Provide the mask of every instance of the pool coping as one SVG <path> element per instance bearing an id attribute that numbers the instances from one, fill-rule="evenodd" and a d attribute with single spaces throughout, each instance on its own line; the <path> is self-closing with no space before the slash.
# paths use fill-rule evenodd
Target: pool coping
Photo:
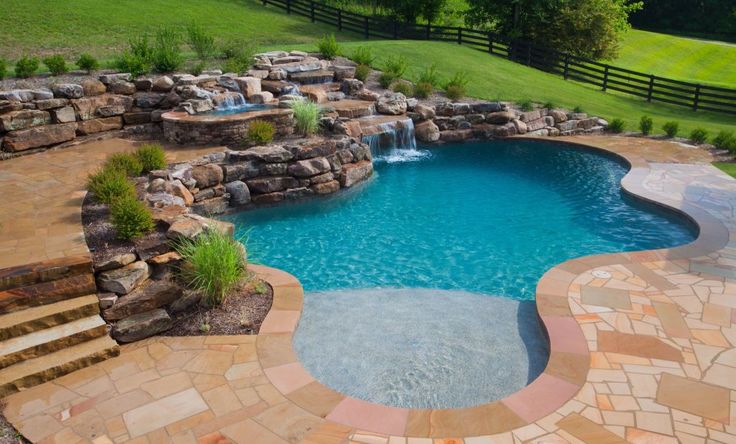
<path id="1" fill-rule="evenodd" d="M 697 238 L 689 244 L 672 248 L 587 256 L 566 261 L 551 268 L 539 280 L 536 290 L 536 304 L 541 323 L 548 335 L 550 346 L 549 362 L 543 372 L 526 387 L 502 399 L 472 407 L 452 409 L 415 409 L 386 406 L 346 396 L 320 383 L 301 365 L 292 345 L 292 339 L 301 315 L 304 293 L 299 281 L 287 272 L 263 266 L 251 266 L 274 290 L 273 305 L 262 325 L 256 341 L 258 357 L 267 379 L 291 402 L 314 415 L 364 431 L 389 435 L 433 438 L 490 435 L 505 432 L 531 424 L 558 410 L 582 389 L 591 368 L 591 351 L 579 323 L 574 316 L 568 303 L 570 286 L 581 273 L 606 265 L 620 265 L 665 260 L 686 259 L 704 255 L 721 249 L 729 243 L 729 230 L 720 220 L 701 208 L 682 200 L 666 199 L 646 189 L 643 182 L 651 171 L 649 163 L 642 157 L 581 143 L 554 141 L 611 155 L 628 164 L 629 170 L 621 181 L 621 189 L 632 197 L 676 213 L 694 223 L 698 230 Z M 541 140 L 534 138 L 516 138 L 522 140 Z"/>

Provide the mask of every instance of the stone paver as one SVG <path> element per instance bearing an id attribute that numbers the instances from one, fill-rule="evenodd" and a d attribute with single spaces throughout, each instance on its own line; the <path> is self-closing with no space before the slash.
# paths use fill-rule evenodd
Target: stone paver
<path id="1" fill-rule="evenodd" d="M 154 338 L 123 347 L 121 356 L 6 398 L 8 419 L 34 442 L 199 442 L 343 444 L 348 443 L 380 444 L 597 443 L 736 443 L 736 282 L 733 278 L 736 267 L 736 182 L 711 166 L 705 153 L 671 144 L 624 138 L 574 137 L 571 141 L 596 145 L 624 155 L 633 167 L 622 183 L 627 193 L 685 212 L 702 227 L 697 241 L 679 248 L 588 257 L 565 262 L 547 272 L 538 285 L 537 307 L 551 339 L 551 358 L 543 374 L 529 386 L 504 399 L 473 408 L 438 410 L 396 409 L 350 398 L 321 385 L 303 369 L 290 344 L 303 303 L 300 284 L 285 272 L 257 266 L 255 270 L 274 287 L 274 304 L 260 335 L 198 338 Z M 163 406 L 171 412 L 167 416 L 155 411 Z"/>

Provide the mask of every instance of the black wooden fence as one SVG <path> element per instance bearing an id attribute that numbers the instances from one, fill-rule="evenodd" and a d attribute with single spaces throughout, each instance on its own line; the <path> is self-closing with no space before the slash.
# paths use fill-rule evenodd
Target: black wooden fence
<path id="1" fill-rule="evenodd" d="M 690 108 L 695 111 L 702 110 L 732 114 L 736 114 L 736 90 L 670 79 L 617 67 L 561 52 L 522 40 L 511 39 L 488 32 L 459 27 L 453 27 L 404 23 L 394 20 L 357 14 L 310 0 L 262 0 L 263 5 L 271 5 L 283 9 L 288 13 L 307 17 L 312 21 L 336 26 L 338 30 L 358 33 L 367 38 L 428 40 L 450 42 L 467 45 L 473 48 L 573 80 L 594 85 L 605 91 L 609 90 L 636 96 L 651 102 L 656 101 Z"/>

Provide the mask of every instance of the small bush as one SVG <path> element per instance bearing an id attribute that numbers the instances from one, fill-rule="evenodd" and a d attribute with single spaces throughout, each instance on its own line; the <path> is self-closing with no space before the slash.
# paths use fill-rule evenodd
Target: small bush
<path id="1" fill-rule="evenodd" d="M 547 101 L 543 106 L 543 108 L 550 109 L 555 109 L 557 108 L 556 104 L 550 101 Z"/>
<path id="2" fill-rule="evenodd" d="M 518 103 L 519 108 L 522 112 L 526 112 L 533 111 L 534 109 L 534 105 L 532 101 L 527 99 L 525 99 Z"/>
<path id="3" fill-rule="evenodd" d="M 292 108 L 294 115 L 296 129 L 298 133 L 304 136 L 310 136 L 316 132 L 319 124 L 319 119 L 320 111 L 318 105 L 308 100 L 304 100 L 302 101 L 297 101 L 292 104 Z"/>
<path id="4" fill-rule="evenodd" d="M 204 61 L 200 61 L 192 65 L 192 66 L 189 71 L 192 75 L 199 76 L 206 68 L 206 64 Z"/>
<path id="5" fill-rule="evenodd" d="M 449 85 L 445 87 L 445 94 L 450 100 L 455 101 L 462 99 L 466 94 L 465 88 L 459 85 Z"/>
<path id="6" fill-rule="evenodd" d="M 376 57 L 373 56 L 371 48 L 366 46 L 360 46 L 352 53 L 351 60 L 360 65 L 372 66 L 375 61 Z"/>
<path id="7" fill-rule="evenodd" d="M 181 36 L 176 30 L 172 28 L 165 27 L 159 29 L 155 35 L 153 51 L 151 58 L 152 65 L 157 72 L 163 73 L 176 71 L 184 64 L 184 58 L 181 52 L 180 44 Z"/>
<path id="8" fill-rule="evenodd" d="M 139 55 L 138 55 L 131 51 L 125 51 L 122 55 L 115 60 L 113 64 L 118 71 L 130 73 L 134 78 L 149 73 L 151 69 L 151 66 L 148 60 Z"/>
<path id="9" fill-rule="evenodd" d="M 142 174 L 143 170 L 143 165 L 136 155 L 132 153 L 117 153 L 108 157 L 108 158 L 104 165 L 104 169 L 119 171 L 127 176 L 138 176 Z"/>
<path id="10" fill-rule="evenodd" d="M 439 84 L 439 76 L 437 72 L 436 66 L 437 65 L 433 64 L 424 70 L 419 76 L 417 80 L 417 84 L 422 83 L 427 83 L 433 86 Z"/>
<path id="11" fill-rule="evenodd" d="M 83 52 L 80 56 L 76 62 L 76 64 L 79 68 L 88 72 L 89 73 L 93 71 L 98 69 L 99 64 L 96 58 L 89 54 Z"/>
<path id="12" fill-rule="evenodd" d="M 384 88 L 389 88 L 391 85 L 397 78 L 395 74 L 391 72 L 382 72 L 380 75 L 378 80 L 380 85 Z"/>
<path id="13" fill-rule="evenodd" d="M 625 127 L 625 123 L 622 119 L 616 118 L 612 120 L 611 120 L 608 127 L 608 131 L 612 132 L 613 133 L 621 133 L 624 131 Z"/>
<path id="14" fill-rule="evenodd" d="M 736 153 L 736 137 L 733 131 L 722 130 L 713 138 L 712 143 L 716 148 L 730 151 L 732 153 Z"/>
<path id="15" fill-rule="evenodd" d="M 134 184 L 126 177 L 125 173 L 115 169 L 104 168 L 89 176 L 87 182 L 87 187 L 89 191 L 93 193 L 96 199 L 100 202 L 108 204 L 125 196 L 131 196 L 135 197 L 136 193 Z"/>
<path id="16" fill-rule="evenodd" d="M 466 87 L 469 82 L 468 76 L 466 72 L 459 71 L 451 78 L 445 83 L 444 88 L 446 94 L 449 99 L 453 100 L 458 100 L 466 95 Z"/>
<path id="17" fill-rule="evenodd" d="M 52 75 L 56 76 L 65 74 L 68 72 L 68 68 L 64 59 L 63 56 L 57 54 L 57 55 L 50 56 L 43 59 L 43 62 L 47 67 Z"/>
<path id="18" fill-rule="evenodd" d="M 255 120 L 249 125 L 247 133 L 247 139 L 256 144 L 265 144 L 272 141 L 276 130 L 273 124 L 269 122 L 260 120 Z"/>
<path id="19" fill-rule="evenodd" d="M 395 79 L 400 78 L 404 76 L 408 68 L 408 63 L 407 59 L 403 56 L 389 56 L 384 63 L 383 73 L 392 73 Z"/>
<path id="20" fill-rule="evenodd" d="M 182 239 L 175 244 L 176 251 L 182 256 L 184 264 L 181 268 L 181 274 L 189 286 L 204 293 L 204 301 L 212 307 L 221 304 L 232 291 L 237 288 L 246 275 L 246 267 L 247 261 L 243 254 L 242 248 L 237 241 L 224 234 L 214 230 L 208 230 L 192 240 L 188 239 Z"/>
<path id="21" fill-rule="evenodd" d="M 585 112 L 583 108 L 582 107 L 578 105 L 573 110 L 574 113 L 583 113 Z"/>
<path id="22" fill-rule="evenodd" d="M 149 173 L 150 171 L 164 169 L 167 165 L 165 153 L 162 146 L 158 144 L 148 144 L 140 146 L 136 151 L 135 155 L 142 167 L 142 173 Z"/>
<path id="23" fill-rule="evenodd" d="M 340 47 L 336 39 L 334 34 L 325 34 L 318 43 L 318 52 L 324 57 L 329 60 L 334 59 L 340 52 Z"/>
<path id="24" fill-rule="evenodd" d="M 419 82 L 415 85 L 414 92 L 415 96 L 418 98 L 426 99 L 432 94 L 434 89 L 433 84 L 426 82 Z"/>
<path id="25" fill-rule="evenodd" d="M 662 127 L 665 133 L 669 138 L 673 138 L 676 137 L 679 131 L 679 123 L 675 121 L 669 121 L 671 122 L 666 122 Z"/>
<path id="26" fill-rule="evenodd" d="M 702 144 L 706 142 L 708 138 L 708 131 L 702 128 L 695 128 L 690 134 L 689 138 L 693 143 L 698 144 Z"/>
<path id="27" fill-rule="evenodd" d="M 651 117 L 647 116 L 642 116 L 639 123 L 639 128 L 643 135 L 648 135 L 651 133 L 653 126 L 653 121 Z"/>
<path id="28" fill-rule="evenodd" d="M 224 72 L 231 72 L 240 73 L 249 69 L 253 62 L 253 57 L 256 52 L 256 47 L 252 44 L 248 42 L 239 40 L 229 40 L 222 46 L 222 51 L 226 59 L 222 67 Z"/>
<path id="29" fill-rule="evenodd" d="M 190 46 L 195 52 L 200 60 L 206 60 L 214 56 L 216 49 L 214 36 L 208 33 L 203 27 L 193 21 L 187 28 L 187 32 L 188 42 Z"/>
<path id="30" fill-rule="evenodd" d="M 355 78 L 364 82 L 365 82 L 372 71 L 371 67 L 367 65 L 361 64 L 356 67 L 355 74 Z"/>
<path id="31" fill-rule="evenodd" d="M 144 60 L 149 61 L 153 59 L 154 49 L 151 45 L 147 35 L 144 34 L 139 36 L 131 38 L 129 41 L 130 53 Z"/>
<path id="32" fill-rule="evenodd" d="M 6 77 L 7 73 L 7 63 L 5 59 L 4 58 L 0 58 L 0 80 L 4 79 Z"/>
<path id="33" fill-rule="evenodd" d="M 16 62 L 15 69 L 15 73 L 16 77 L 23 78 L 29 78 L 35 74 L 39 67 L 39 60 L 34 57 L 23 56 Z"/>
<path id="34" fill-rule="evenodd" d="M 411 83 L 404 81 L 398 81 L 392 85 L 392 89 L 394 92 L 401 93 L 407 97 L 413 97 L 415 88 Z"/>
<path id="35" fill-rule="evenodd" d="M 110 205 L 111 220 L 119 238 L 125 240 L 130 240 L 134 238 L 139 237 L 150 232 L 156 227 L 150 211 L 143 202 L 139 201 L 135 196 L 125 196 L 113 201 Z"/>

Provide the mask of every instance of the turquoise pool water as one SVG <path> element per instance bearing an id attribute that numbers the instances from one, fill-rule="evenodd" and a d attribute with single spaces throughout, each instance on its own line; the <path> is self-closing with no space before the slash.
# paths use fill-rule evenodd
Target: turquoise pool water
<path id="1" fill-rule="evenodd" d="M 373 288 L 424 288 L 465 291 L 532 301 L 537 281 L 546 270 L 568 259 L 593 254 L 671 247 L 693 241 L 694 231 L 682 219 L 653 209 L 621 194 L 620 181 L 628 169 L 611 157 L 561 144 L 527 141 L 501 141 L 435 147 L 408 161 L 376 162 L 376 177 L 367 184 L 336 197 L 230 215 L 239 235 L 247 235 L 250 255 L 259 262 L 288 271 L 298 277 L 308 292 Z"/>

